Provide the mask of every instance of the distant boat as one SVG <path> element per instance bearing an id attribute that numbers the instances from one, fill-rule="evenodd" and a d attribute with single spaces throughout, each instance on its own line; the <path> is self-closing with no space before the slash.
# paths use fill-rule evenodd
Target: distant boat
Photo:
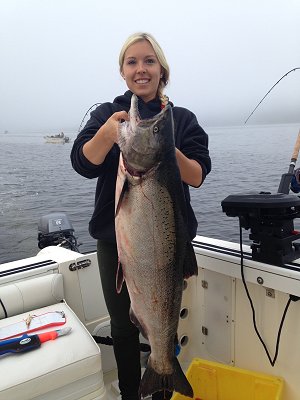
<path id="1" fill-rule="evenodd" d="M 46 143 L 60 144 L 69 143 L 71 139 L 62 132 L 61 133 L 56 135 L 46 136 L 44 137 L 46 141 Z"/>

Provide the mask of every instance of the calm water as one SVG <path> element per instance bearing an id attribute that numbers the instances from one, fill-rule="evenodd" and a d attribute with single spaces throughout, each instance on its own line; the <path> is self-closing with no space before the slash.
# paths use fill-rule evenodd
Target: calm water
<path id="1" fill-rule="evenodd" d="M 86 179 L 78 175 L 71 167 L 69 156 L 72 144 L 59 145 L 45 143 L 42 134 L 19 134 L 9 133 L 0 135 L 1 152 L 0 165 L 0 263 L 32 256 L 39 251 L 37 244 L 37 230 L 39 218 L 51 212 L 63 212 L 68 215 L 80 243 L 81 252 L 94 251 L 96 242 L 88 235 L 88 223 L 93 210 L 94 194 L 96 181 Z M 210 138 L 210 149 L 213 165 L 213 169 L 200 189 L 191 189 L 192 201 L 199 223 L 198 234 L 238 242 L 238 222 L 236 218 L 227 217 L 222 211 L 220 203 L 229 194 L 252 191 L 265 191 L 276 192 L 281 178 L 281 174 L 287 172 L 290 160 L 300 125 L 275 125 L 214 128 L 206 128 Z"/>

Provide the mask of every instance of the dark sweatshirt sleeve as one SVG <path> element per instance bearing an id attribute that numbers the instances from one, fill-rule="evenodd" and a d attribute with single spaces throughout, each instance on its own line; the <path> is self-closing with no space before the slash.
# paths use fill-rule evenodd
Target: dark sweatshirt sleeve
<path id="1" fill-rule="evenodd" d="M 175 145 L 184 155 L 190 159 L 196 160 L 202 167 L 203 178 L 202 183 L 206 176 L 211 170 L 211 161 L 208 148 L 208 136 L 201 126 L 199 124 L 195 115 L 187 109 L 176 107 L 174 111 L 175 129 Z"/>
<path id="2" fill-rule="evenodd" d="M 90 118 L 87 123 L 83 129 L 78 135 L 73 144 L 70 156 L 72 165 L 75 171 L 81 175 L 87 178 L 91 178 L 100 177 L 104 171 L 111 158 L 115 156 L 118 151 L 117 145 L 114 145 L 110 152 L 107 155 L 104 162 L 100 165 L 96 165 L 92 163 L 84 156 L 83 152 L 83 148 L 84 144 L 90 140 L 96 134 L 99 129 L 107 120 L 114 112 L 111 103 L 103 103 L 91 112 Z"/>

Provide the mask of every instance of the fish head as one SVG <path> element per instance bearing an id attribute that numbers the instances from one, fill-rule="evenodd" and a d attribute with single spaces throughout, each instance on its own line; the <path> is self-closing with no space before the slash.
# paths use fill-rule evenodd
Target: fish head
<path id="1" fill-rule="evenodd" d="M 141 119 L 138 110 L 138 100 L 136 95 L 132 95 L 131 106 L 129 113 L 129 120 L 120 124 L 118 144 L 122 153 L 124 162 L 128 170 L 134 174 L 139 175 L 144 173 L 156 166 L 164 157 L 165 154 L 170 150 L 175 152 L 173 118 L 171 105 L 167 105 L 160 113 L 149 119 Z"/>

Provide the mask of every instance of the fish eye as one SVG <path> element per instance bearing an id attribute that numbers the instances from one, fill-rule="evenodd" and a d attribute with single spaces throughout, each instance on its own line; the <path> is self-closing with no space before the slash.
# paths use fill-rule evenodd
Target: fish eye
<path id="1" fill-rule="evenodd" d="M 156 125 L 153 129 L 154 134 L 155 133 L 158 133 L 159 131 L 158 125 L 157 127 Z"/>

